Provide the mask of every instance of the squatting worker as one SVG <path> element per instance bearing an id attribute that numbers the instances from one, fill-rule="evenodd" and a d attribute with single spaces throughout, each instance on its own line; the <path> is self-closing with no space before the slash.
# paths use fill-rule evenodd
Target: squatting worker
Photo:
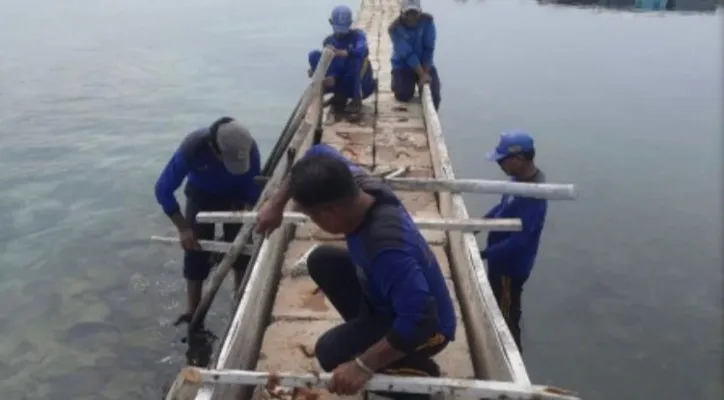
<path id="1" fill-rule="evenodd" d="M 259 213 L 258 230 L 267 233 L 280 225 L 284 206 L 291 197 L 298 207 L 326 232 L 346 235 L 347 250 L 329 246 L 320 246 L 310 254 L 307 263 L 310 276 L 344 319 L 344 323 L 323 334 L 316 343 L 316 355 L 322 369 L 334 372 L 330 390 L 339 394 L 355 394 L 377 372 L 394 375 L 440 376 L 439 366 L 430 358 L 442 350 L 455 337 L 456 321 L 452 301 L 437 260 L 406 209 L 387 186 L 370 180 L 368 175 L 328 145 L 321 144 L 312 147 L 293 167 L 288 178 L 270 200 L 262 205 Z M 412 395 L 414 399 L 430 397 Z"/>
<path id="2" fill-rule="evenodd" d="M 353 20 L 352 11 L 347 5 L 334 7 L 329 20 L 333 33 L 323 40 L 323 47 L 331 46 L 335 50 L 335 55 L 328 69 L 324 83 L 324 93 L 333 93 L 330 103 L 333 112 L 339 114 L 347 112 L 352 116 L 358 117 L 361 110 L 362 100 L 367 98 L 376 90 L 376 83 L 369 60 L 369 51 L 364 31 L 352 28 Z M 308 72 L 310 77 L 316 68 L 323 52 L 314 49 L 308 55 L 310 68 Z"/>
<path id="3" fill-rule="evenodd" d="M 261 189 L 252 179 L 260 173 L 260 155 L 255 141 L 247 129 L 231 117 L 222 117 L 208 127 L 195 130 L 186 136 L 163 170 L 155 185 L 155 194 L 158 202 L 177 228 L 181 244 L 185 251 L 184 258 L 183 275 L 187 282 L 187 307 L 173 325 L 189 322 L 201 299 L 203 282 L 208 276 L 212 265 L 211 254 L 200 250 L 197 239 L 214 239 L 214 225 L 196 223 L 196 215 L 201 211 L 232 211 L 255 205 L 260 195 Z M 240 255 L 234 267 L 235 286 L 239 285 L 249 260 L 249 255 Z M 187 180 L 184 192 L 186 196 L 186 209 L 183 215 L 174 194 L 186 177 Z M 224 241 L 233 241 L 241 228 L 240 224 L 224 224 Z"/>
<path id="4" fill-rule="evenodd" d="M 489 232 L 486 247 L 481 253 L 481 257 L 487 262 L 488 277 L 500 309 L 519 348 L 522 352 L 520 322 L 522 315 L 522 296 L 523 286 L 530 275 L 535 261 L 547 213 L 547 203 L 546 199 L 527 198 L 505 194 L 498 203 L 483 218 L 519 218 L 522 222 L 522 230 L 518 232 Z M 489 160 L 497 162 L 502 170 L 515 181 L 520 182 L 541 183 L 545 182 L 545 175 L 534 163 L 535 154 L 534 139 L 526 132 L 509 132 L 501 134 L 497 147 L 486 155 Z"/>

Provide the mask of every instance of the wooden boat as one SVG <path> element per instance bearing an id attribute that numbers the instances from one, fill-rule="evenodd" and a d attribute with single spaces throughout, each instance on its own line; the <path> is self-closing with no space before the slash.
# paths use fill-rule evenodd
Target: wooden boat
<path id="1" fill-rule="evenodd" d="M 361 123 L 337 122 L 323 115 L 319 83 L 332 55 L 327 51 L 295 116 L 299 123 L 292 126 L 293 134 L 284 136 L 274 153 L 277 158 L 265 192 L 279 182 L 292 161 L 317 140 L 332 145 L 349 158 L 390 182 L 403 202 L 416 219 L 427 224 L 422 232 L 440 262 L 455 304 L 459 327 L 456 339 L 436 358 L 446 379 L 375 376 L 367 388 L 391 387 L 404 392 L 446 393 L 446 397 L 483 397 L 573 399 L 572 395 L 552 388 L 532 386 L 524 364 L 491 291 L 473 233 L 466 232 L 473 225 L 460 194 L 450 193 L 454 190 L 484 193 L 535 189 L 542 196 L 567 198 L 572 194 L 572 186 L 545 185 L 520 187 L 504 182 L 456 181 L 442 134 L 440 123 L 425 85 L 420 101 L 404 104 L 396 102 L 390 90 L 390 44 L 386 27 L 399 15 L 398 0 L 363 0 L 355 24 L 367 32 L 371 62 L 379 82 L 379 92 L 366 100 Z M 280 394 L 281 389 L 268 387 L 270 372 L 282 374 L 281 384 L 299 387 L 323 385 L 328 376 L 309 372 L 320 370 L 314 357 L 309 354 L 317 338 L 342 320 L 304 271 L 305 256 L 317 243 L 331 243 L 344 246 L 343 238 L 323 232 L 311 222 L 302 222 L 304 217 L 291 213 L 288 217 L 302 223 L 284 225 L 267 238 L 256 241 L 249 277 L 211 370 L 188 368 L 182 371 L 166 398 L 183 400 L 299 397 L 299 391 Z M 205 213 L 198 216 L 200 220 L 218 222 L 253 218 L 253 213 Z M 485 221 L 484 227 L 503 229 L 506 221 Z M 228 251 L 234 244 L 207 243 L 220 251 Z M 327 398 L 336 397 L 320 389 L 318 395 Z M 285 152 L 291 156 L 286 161 L 279 155 Z M 399 176 L 389 177 L 392 170 Z"/>

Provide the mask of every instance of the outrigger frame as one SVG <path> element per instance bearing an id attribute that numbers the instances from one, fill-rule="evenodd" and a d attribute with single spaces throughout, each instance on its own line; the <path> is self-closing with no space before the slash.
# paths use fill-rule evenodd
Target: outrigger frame
<path id="1" fill-rule="evenodd" d="M 364 390 L 371 392 L 388 392 L 426 394 L 440 394 L 452 398 L 462 395 L 466 398 L 489 399 L 493 398 L 529 400 L 580 400 L 574 394 L 563 389 L 548 386 L 528 385 L 511 382 L 492 381 L 488 380 L 393 376 L 376 373 L 364 386 Z M 327 388 L 333 375 L 329 373 L 309 374 L 275 373 L 227 369 L 223 370 L 188 367 L 180 372 L 183 379 L 192 384 L 228 384 L 258 386 L 266 386 L 268 391 L 274 392 L 277 387 L 292 388 Z"/>

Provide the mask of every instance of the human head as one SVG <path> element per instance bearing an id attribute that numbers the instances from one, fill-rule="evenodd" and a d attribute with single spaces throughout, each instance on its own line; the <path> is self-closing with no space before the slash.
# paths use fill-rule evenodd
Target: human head
<path id="1" fill-rule="evenodd" d="M 235 175 L 241 175 L 249 171 L 251 164 L 251 154 L 254 144 L 254 140 L 249 131 L 242 125 L 230 117 L 222 117 L 214 122 L 209 128 L 210 143 L 213 150 L 221 160 L 228 171 Z"/>
<path id="2" fill-rule="evenodd" d="M 352 218 L 355 202 L 362 192 L 347 165 L 342 161 L 328 155 L 317 155 L 304 158 L 296 163 L 292 168 L 290 174 L 290 187 L 291 197 L 300 208 L 303 213 L 307 215 L 324 231 L 335 234 L 346 233 L 356 228 L 353 224 Z"/>
<path id="3" fill-rule="evenodd" d="M 338 35 L 343 35 L 348 33 L 353 23 L 352 15 L 352 11 L 347 5 L 341 5 L 334 8 L 332 12 L 330 17 L 329 22 L 332 27 L 334 33 Z"/>
<path id="4" fill-rule="evenodd" d="M 528 133 L 519 131 L 501 133 L 499 142 L 495 149 L 486 154 L 487 159 L 497 162 L 503 171 L 508 175 L 513 177 L 517 177 L 521 176 L 527 172 L 532 164 L 535 156 L 535 151 L 534 140 Z"/>
<path id="5" fill-rule="evenodd" d="M 417 24 L 419 20 L 422 13 L 421 4 L 421 0 L 401 0 L 401 19 L 404 24 L 409 26 L 413 26 Z"/>

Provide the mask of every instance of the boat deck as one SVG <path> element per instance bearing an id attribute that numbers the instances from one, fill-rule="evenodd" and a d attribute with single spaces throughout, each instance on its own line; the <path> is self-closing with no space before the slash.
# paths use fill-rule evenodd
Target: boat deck
<path id="1" fill-rule="evenodd" d="M 398 2 L 386 0 L 363 0 L 357 18 L 356 26 L 366 31 L 370 50 L 370 60 L 379 82 L 378 92 L 364 101 L 364 114 L 361 123 L 335 122 L 330 118 L 325 121 L 322 142 L 332 145 L 349 158 L 373 171 L 390 170 L 402 167 L 410 167 L 405 177 L 435 177 L 420 99 L 405 104 L 395 101 L 390 89 L 391 71 L 390 63 L 391 46 L 386 27 L 399 15 Z M 324 233 L 311 222 L 297 228 L 294 239 L 287 249 L 273 306 L 271 322 L 265 332 L 256 371 L 321 371 L 312 353 L 317 339 L 325 331 L 342 322 L 340 316 L 315 285 L 309 276 L 295 273 L 293 266 L 314 244 L 323 243 L 344 246 L 343 237 Z M 423 231 L 423 235 L 431 246 L 441 265 L 455 303 L 458 321 L 457 338 L 435 358 L 442 370 L 443 376 L 459 378 L 475 378 L 464 325 L 456 296 L 448 259 L 444 247 L 448 238 L 444 231 Z M 398 192 L 399 197 L 414 216 L 441 218 L 440 209 L 435 193 L 427 192 Z M 255 398 L 266 397 L 263 389 L 258 389 Z M 328 399 L 336 397 L 326 393 L 320 393 L 321 397 Z"/>

